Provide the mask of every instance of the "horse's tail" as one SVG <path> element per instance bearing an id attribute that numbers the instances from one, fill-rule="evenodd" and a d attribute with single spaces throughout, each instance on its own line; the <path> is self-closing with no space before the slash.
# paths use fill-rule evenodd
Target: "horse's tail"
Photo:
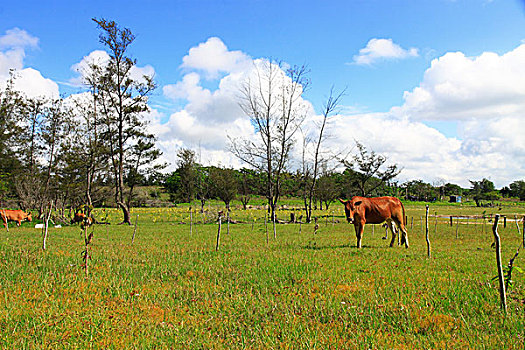
<path id="1" fill-rule="evenodd" d="M 405 208 L 402 202 L 400 201 L 402 209 L 402 213 L 403 217 L 402 220 L 403 224 L 405 227 L 406 230 L 407 220 L 406 214 L 405 212 Z"/>

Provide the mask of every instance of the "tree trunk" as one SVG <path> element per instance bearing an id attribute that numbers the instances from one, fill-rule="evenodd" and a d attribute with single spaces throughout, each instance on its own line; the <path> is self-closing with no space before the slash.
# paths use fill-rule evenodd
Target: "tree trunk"
<path id="1" fill-rule="evenodd" d="M 118 205 L 121 209 L 123 213 L 123 222 L 122 220 L 121 224 L 126 224 L 131 225 L 130 216 L 130 210 L 125 203 L 121 202 L 116 203 L 118 204 Z"/>

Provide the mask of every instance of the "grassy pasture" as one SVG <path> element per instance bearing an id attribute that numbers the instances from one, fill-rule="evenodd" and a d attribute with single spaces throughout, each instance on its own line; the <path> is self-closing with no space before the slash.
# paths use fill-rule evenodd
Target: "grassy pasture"
<path id="1" fill-rule="evenodd" d="M 455 349 L 488 348 L 523 349 L 525 329 L 525 275 L 514 272 L 514 283 L 508 292 L 508 314 L 505 318 L 500 310 L 497 282 L 490 280 L 497 274 L 490 222 L 483 228 L 481 220 L 449 224 L 448 215 L 461 216 L 499 213 L 510 217 L 525 214 L 525 208 L 518 206 L 488 209 L 463 206 L 431 206 L 430 213 L 446 216 L 429 221 L 433 257 L 427 260 L 425 240 L 420 218 L 426 213 L 423 205 L 406 204 L 411 248 L 389 247 L 381 227 L 366 226 L 362 250 L 356 250 L 353 226 L 344 222 L 342 207 L 334 204 L 328 212 L 315 212 L 320 217 L 318 235 L 313 235 L 313 224 L 303 225 L 301 235 L 298 224 L 277 225 L 277 241 L 270 229 L 270 242 L 267 246 L 263 210 L 233 210 L 232 219 L 247 223 L 231 225 L 229 236 L 223 224 L 220 251 L 215 252 L 216 224 L 195 225 L 190 236 L 189 218 L 188 207 L 133 210 L 133 220 L 140 215 L 135 244 L 131 244 L 133 226 L 97 225 L 91 250 L 90 275 L 86 278 L 80 265 L 83 243 L 77 226 L 50 229 L 47 251 L 42 252 L 40 231 L 27 224 L 0 231 L 0 348 L 116 348 L 256 348 L 300 348 Z M 509 221 L 506 228 L 500 225 L 504 263 L 513 255 L 521 240 L 514 223 Z M 120 218 L 118 210 L 97 210 L 96 214 L 115 224 Z M 514 264 L 525 269 L 525 251 Z M 290 210 L 281 211 L 281 218 L 288 218 Z M 209 208 L 209 221 L 218 208 Z M 199 213 L 195 221 L 203 220 Z"/>

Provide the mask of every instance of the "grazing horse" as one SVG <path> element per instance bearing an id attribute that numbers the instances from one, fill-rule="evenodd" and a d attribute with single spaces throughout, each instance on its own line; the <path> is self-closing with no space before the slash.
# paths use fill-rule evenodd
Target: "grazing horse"
<path id="1" fill-rule="evenodd" d="M 357 248 L 361 248 L 361 241 L 364 230 L 365 223 L 378 224 L 386 222 L 392 231 L 392 238 L 390 244 L 390 248 L 394 245 L 396 234 L 395 224 L 398 227 L 401 234 L 401 244 L 404 244 L 407 248 L 409 247 L 407 231 L 405 227 L 405 210 L 403 205 L 400 200 L 394 197 L 381 197 L 369 198 L 356 196 L 347 201 L 340 199 L 338 200 L 344 205 L 347 221 L 354 224 L 357 240 Z"/>

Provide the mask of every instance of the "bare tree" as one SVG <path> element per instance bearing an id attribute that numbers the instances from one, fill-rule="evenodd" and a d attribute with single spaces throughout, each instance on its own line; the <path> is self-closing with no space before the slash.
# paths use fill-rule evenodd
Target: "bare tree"
<path id="1" fill-rule="evenodd" d="M 270 59 L 261 61 L 255 64 L 255 76 L 251 79 L 247 79 L 240 90 L 241 98 L 239 105 L 245 114 L 249 117 L 259 139 L 248 138 L 231 140 L 230 149 L 235 156 L 266 176 L 266 195 L 273 224 L 275 239 L 276 235 L 275 224 L 276 220 L 275 211 L 281 192 L 281 176 L 288 163 L 291 149 L 294 143 L 294 135 L 304 120 L 306 112 L 306 106 L 302 100 L 302 95 L 309 84 L 306 66 L 297 66 L 285 69 L 283 64 Z"/>
<path id="2" fill-rule="evenodd" d="M 313 159 L 311 164 L 307 164 L 305 154 L 307 145 L 303 143 L 303 167 L 304 189 L 303 196 L 306 218 L 306 222 L 310 223 L 312 214 L 312 204 L 314 200 L 317 182 L 320 172 L 321 165 L 327 166 L 328 162 L 337 158 L 340 154 L 330 154 L 322 151 L 322 143 L 326 140 L 327 136 L 325 132 L 328 126 L 330 117 L 336 112 L 341 98 L 344 94 L 344 90 L 335 96 L 334 91 L 332 88 L 329 96 L 323 106 L 323 115 L 320 123 L 316 125 L 316 130 L 319 130 L 313 143 Z M 306 137 L 304 142 L 307 142 Z"/>

